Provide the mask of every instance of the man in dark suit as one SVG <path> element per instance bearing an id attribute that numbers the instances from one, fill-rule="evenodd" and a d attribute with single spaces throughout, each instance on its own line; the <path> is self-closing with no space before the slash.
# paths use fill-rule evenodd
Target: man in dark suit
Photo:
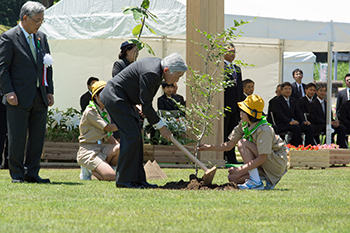
<path id="1" fill-rule="evenodd" d="M 326 131 L 326 123 L 327 125 L 326 119 L 327 101 L 324 99 L 327 93 L 327 90 L 326 85 L 322 84 L 318 85 L 316 89 L 317 94 L 317 98 L 316 98 L 310 103 L 309 107 L 309 111 L 310 115 L 309 116 L 310 120 L 314 127 L 314 131 L 315 133 L 324 132 Z M 337 134 L 337 144 L 338 144 L 340 148 L 347 148 L 345 141 L 345 133 L 346 129 L 344 125 L 340 124 L 337 120 L 332 119 L 331 126 L 334 130 L 335 131 L 332 135 L 332 143 L 334 140 L 334 135 Z"/>
<path id="2" fill-rule="evenodd" d="M 297 100 L 300 98 L 305 96 L 305 85 L 303 82 L 302 84 L 303 72 L 301 69 L 296 69 L 292 72 L 293 78 L 296 81 L 292 83 L 292 92 L 291 97 L 295 98 Z"/>
<path id="3" fill-rule="evenodd" d="M 240 120 L 240 113 L 237 103 L 244 100 L 242 80 L 242 74 L 241 69 L 237 65 L 233 64 L 235 57 L 236 50 L 234 44 L 230 43 L 227 46 L 227 52 L 224 57 L 224 68 L 226 77 L 235 83 L 232 86 L 225 88 L 224 95 L 224 106 L 230 108 L 230 111 L 225 111 L 224 124 L 224 141 L 227 141 L 229 135 Z M 224 158 L 227 163 L 239 164 L 240 162 L 237 161 L 235 153 L 235 147 L 232 150 L 224 152 Z"/>
<path id="4" fill-rule="evenodd" d="M 38 30 L 44 21 L 44 13 L 45 7 L 38 2 L 28 1 L 22 7 L 20 13 L 20 23 L 15 27 L 4 33 L 0 39 L 0 87 L 5 96 L 2 101 L 6 103 L 9 141 L 9 166 L 10 174 L 14 183 L 30 182 L 41 183 L 49 183 L 50 179 L 43 179 L 39 177 L 40 164 L 40 160 L 44 143 L 47 113 L 48 106 L 52 106 L 54 102 L 53 93 L 52 68 L 51 67 L 52 60 L 46 35 Z"/>
<path id="5" fill-rule="evenodd" d="M 350 72 L 348 75 L 347 73 L 344 79 L 345 85 L 346 83 L 346 88 L 343 90 L 338 92 L 337 102 L 336 105 L 336 111 L 338 115 L 341 104 L 349 100 L 350 100 L 350 94 L 349 96 L 350 90 Z"/>
<path id="6" fill-rule="evenodd" d="M 315 84 L 311 82 L 312 83 L 308 83 L 305 87 L 305 96 L 298 99 L 297 102 L 298 107 L 302 113 L 306 115 L 306 117 L 309 113 L 309 105 L 313 100 L 315 96 L 316 89 L 316 85 Z"/>
<path id="7" fill-rule="evenodd" d="M 87 82 L 87 85 L 88 91 L 81 96 L 80 99 L 81 112 L 83 113 L 85 109 L 89 103 L 91 99 L 92 94 L 91 89 L 92 91 L 92 85 L 97 81 L 99 81 L 99 79 L 95 77 L 90 77 Z"/>
<path id="8" fill-rule="evenodd" d="M 348 100 L 341 105 L 339 109 L 338 118 L 341 124 L 343 124 L 346 128 L 346 134 L 350 134 L 350 100 Z"/>
<path id="9" fill-rule="evenodd" d="M 106 86 L 100 94 L 101 101 L 106 107 L 111 117 L 116 124 L 119 130 L 121 139 L 120 141 L 121 147 L 116 172 L 116 186 L 128 188 L 152 188 L 158 186 L 149 184 L 146 180 L 145 173 L 143 166 L 143 143 L 139 115 L 134 106 L 138 104 L 142 104 L 142 112 L 154 128 L 160 131 L 160 133 L 165 139 L 170 140 L 171 136 L 171 132 L 162 122 L 152 106 L 153 99 L 163 79 L 169 84 L 176 82 L 184 73 L 187 69 L 187 65 L 179 54 L 174 53 L 162 59 L 154 57 L 143 58 L 131 64 L 115 76 L 113 79 L 109 80 Z"/>
<path id="10" fill-rule="evenodd" d="M 305 120 L 303 115 L 297 106 L 296 100 L 291 96 L 291 86 L 292 86 L 289 82 L 285 82 L 281 84 L 281 94 L 274 102 L 274 106 L 273 113 L 275 117 L 276 124 L 279 132 L 289 131 L 293 133 L 291 141 L 291 145 L 298 146 L 302 144 L 301 136 L 301 132 L 304 132 L 306 137 L 305 140 L 305 145 L 310 145 L 308 144 L 314 145 L 313 134 L 313 128 L 310 122 Z"/>

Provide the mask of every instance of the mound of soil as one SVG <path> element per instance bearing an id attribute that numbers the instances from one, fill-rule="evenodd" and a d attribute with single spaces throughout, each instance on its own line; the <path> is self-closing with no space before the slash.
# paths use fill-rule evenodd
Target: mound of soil
<path id="1" fill-rule="evenodd" d="M 164 185 L 159 187 L 161 189 L 171 189 L 190 190 L 235 190 L 239 189 L 236 184 L 232 182 L 219 185 L 217 184 L 205 185 L 203 180 L 192 173 L 189 177 L 190 181 L 188 182 L 181 180 L 177 182 L 169 182 Z"/>

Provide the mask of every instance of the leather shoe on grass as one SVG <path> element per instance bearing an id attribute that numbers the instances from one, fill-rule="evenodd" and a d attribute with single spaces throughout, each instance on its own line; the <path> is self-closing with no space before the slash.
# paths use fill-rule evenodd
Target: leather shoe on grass
<path id="1" fill-rule="evenodd" d="M 14 178 L 13 180 L 12 178 L 12 183 L 23 183 L 24 182 L 23 179 L 19 178 Z"/>
<path id="2" fill-rule="evenodd" d="M 24 179 L 25 182 L 32 183 L 50 183 L 50 180 L 48 179 L 42 179 L 41 177 L 37 176 L 38 177 L 33 177 L 25 176 Z"/>
<path id="3" fill-rule="evenodd" d="M 131 182 L 124 182 L 126 183 L 120 182 L 116 182 L 116 187 L 119 188 L 146 188 L 142 185 Z"/>
<path id="4" fill-rule="evenodd" d="M 151 184 L 146 181 L 140 181 L 142 182 L 138 182 L 138 184 L 142 185 L 146 188 L 158 188 L 158 185 L 155 184 Z"/>

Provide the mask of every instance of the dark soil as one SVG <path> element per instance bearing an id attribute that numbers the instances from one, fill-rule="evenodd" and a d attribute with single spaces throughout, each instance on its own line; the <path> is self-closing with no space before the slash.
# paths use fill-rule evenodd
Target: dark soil
<path id="1" fill-rule="evenodd" d="M 235 190 L 239 189 L 236 184 L 232 182 L 219 185 L 217 184 L 205 185 L 203 179 L 199 178 L 193 174 L 189 175 L 190 181 L 188 182 L 181 180 L 177 182 L 169 182 L 164 185 L 165 186 L 160 186 L 159 189 L 169 189 L 188 190 Z"/>

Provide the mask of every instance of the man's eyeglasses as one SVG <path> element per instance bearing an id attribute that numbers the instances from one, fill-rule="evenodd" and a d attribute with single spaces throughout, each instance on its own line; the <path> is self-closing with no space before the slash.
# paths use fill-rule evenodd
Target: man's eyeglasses
<path id="1" fill-rule="evenodd" d="M 40 25 L 44 23 L 46 21 L 44 19 L 40 21 L 38 21 L 34 19 L 30 16 L 29 17 L 38 25 Z"/>

